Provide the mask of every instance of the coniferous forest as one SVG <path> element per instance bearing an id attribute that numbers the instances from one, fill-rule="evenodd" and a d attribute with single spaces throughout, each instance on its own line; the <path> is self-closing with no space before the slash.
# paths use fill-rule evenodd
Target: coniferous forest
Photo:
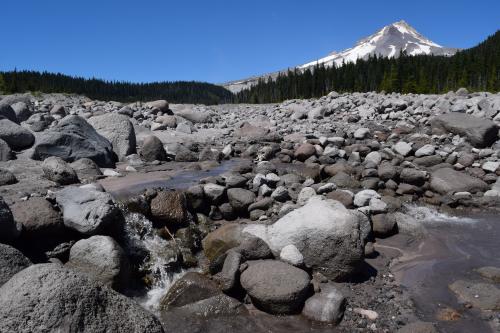
<path id="1" fill-rule="evenodd" d="M 52 93 L 71 93 L 84 95 L 92 99 L 105 100 L 112 100 L 124 102 L 142 101 L 160 99 L 165 99 L 172 103 L 190 103 L 211 105 L 231 102 L 234 98 L 231 92 L 220 86 L 208 83 L 196 82 L 169 82 L 135 83 L 106 81 L 97 79 L 88 79 L 44 72 L 26 71 L 11 71 L 9 72 L 0 72 L 0 91 L 7 93 L 35 92 Z"/>
<path id="2" fill-rule="evenodd" d="M 88 79 L 44 72 L 26 71 L 0 72 L 0 91 L 7 93 L 33 92 L 54 93 L 70 93 L 81 94 L 94 99 L 120 101 L 124 102 L 165 99 L 173 103 L 219 104 L 224 103 L 271 103 L 291 99 L 321 97 L 332 91 L 343 92 L 356 92 L 379 91 L 409 93 L 442 93 L 464 87 L 472 91 L 500 91 L 500 30 L 475 47 L 460 51 L 451 57 L 427 55 L 411 56 L 402 53 L 399 57 L 390 59 L 374 56 L 364 60 L 359 60 L 355 63 L 348 63 L 336 68 L 320 66 L 303 71 L 295 70 L 282 73 L 275 79 L 261 79 L 257 85 L 235 94 L 220 86 L 208 83 L 196 82 L 169 82 L 133 83 Z"/>
<path id="3" fill-rule="evenodd" d="M 472 91 L 487 91 L 496 92 L 500 91 L 500 30 L 486 40 L 475 47 L 458 52 L 451 57 L 426 55 L 412 56 L 402 54 L 397 58 L 386 58 L 373 56 L 366 60 L 358 60 L 356 64 L 349 63 L 337 68 L 333 67 L 327 68 L 318 65 L 312 70 L 300 71 L 296 70 L 281 74 L 274 80 L 267 80 L 261 79 L 258 84 L 246 90 L 239 92 L 235 97 L 236 102 L 255 103 L 265 103 L 278 102 L 289 99 L 311 98 L 323 96 L 332 91 L 343 92 L 356 92 L 379 91 L 409 93 L 442 93 L 464 87 Z"/>

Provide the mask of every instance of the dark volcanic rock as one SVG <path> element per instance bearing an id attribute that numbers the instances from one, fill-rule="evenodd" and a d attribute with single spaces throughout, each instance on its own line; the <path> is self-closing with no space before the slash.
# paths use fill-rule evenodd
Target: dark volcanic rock
<path id="1" fill-rule="evenodd" d="M 449 113 L 433 118 L 431 121 L 432 130 L 436 133 L 449 132 L 467 137 L 470 142 L 476 147 L 486 147 L 491 145 L 497 140 L 498 132 L 498 127 L 493 121 L 475 117 L 470 115 L 459 113 Z"/>
<path id="2" fill-rule="evenodd" d="M 0 243 L 0 287 L 5 283 L 13 276 L 20 271 L 31 265 L 31 261 L 27 258 L 18 250 L 8 245 Z"/>

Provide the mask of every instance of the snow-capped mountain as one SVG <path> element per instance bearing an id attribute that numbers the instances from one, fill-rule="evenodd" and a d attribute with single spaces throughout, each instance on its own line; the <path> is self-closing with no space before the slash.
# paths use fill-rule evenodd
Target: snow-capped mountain
<path id="1" fill-rule="evenodd" d="M 372 35 L 361 40 L 353 47 L 338 53 L 334 52 L 325 57 L 312 62 L 307 63 L 297 67 L 303 69 L 320 64 L 327 66 L 340 66 L 344 63 L 355 62 L 359 59 L 366 59 L 371 55 L 375 55 L 387 57 L 397 57 L 401 51 L 405 51 L 409 55 L 416 55 L 427 54 L 452 56 L 458 49 L 444 47 L 430 40 L 419 33 L 403 20 L 386 26 Z"/>
<path id="2" fill-rule="evenodd" d="M 371 55 L 376 55 L 386 57 L 397 57 L 403 51 L 410 55 L 429 54 L 451 56 L 459 49 L 444 47 L 430 40 L 419 33 L 404 20 L 385 26 L 374 34 L 362 39 L 353 47 L 340 52 L 332 52 L 327 56 L 305 64 L 294 67 L 303 70 L 313 67 L 318 64 L 323 64 L 328 67 L 331 66 L 342 66 L 343 63 L 355 62 L 359 59 L 366 59 Z M 287 72 L 285 70 L 254 77 L 248 79 L 233 81 L 222 85 L 234 93 L 250 87 L 256 84 L 260 78 L 275 78 L 280 73 Z"/>

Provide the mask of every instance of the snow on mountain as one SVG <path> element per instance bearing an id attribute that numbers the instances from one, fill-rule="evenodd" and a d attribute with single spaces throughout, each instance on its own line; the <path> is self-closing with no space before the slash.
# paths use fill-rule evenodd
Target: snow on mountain
<path id="1" fill-rule="evenodd" d="M 446 48 L 438 44 L 433 42 L 422 35 L 404 21 L 400 21 L 386 26 L 372 35 L 361 40 L 352 48 L 347 49 L 339 53 L 334 52 L 323 58 L 298 66 L 298 68 L 303 69 L 314 66 L 317 64 L 323 64 L 326 66 L 340 66 L 344 63 L 355 62 L 359 59 L 366 59 L 371 55 L 375 55 L 387 57 L 396 57 L 403 51 L 410 55 L 430 54 L 452 56 L 456 51 L 456 49 L 450 48 Z"/>
<path id="2" fill-rule="evenodd" d="M 342 66 L 343 63 L 355 62 L 359 59 L 367 59 L 370 55 L 374 55 L 386 57 L 397 57 L 403 51 L 410 55 L 416 55 L 427 54 L 451 56 L 459 49 L 444 47 L 430 40 L 419 33 L 407 23 L 403 20 L 384 27 L 372 35 L 362 39 L 353 47 L 340 52 L 333 52 L 325 57 L 316 60 L 296 67 L 298 69 L 304 70 L 313 67 L 318 64 L 323 64 L 328 67 L 331 66 Z M 229 82 L 222 85 L 234 93 L 250 87 L 256 84 L 260 78 L 276 78 L 278 74 L 287 71 L 280 71 L 260 76 Z"/>

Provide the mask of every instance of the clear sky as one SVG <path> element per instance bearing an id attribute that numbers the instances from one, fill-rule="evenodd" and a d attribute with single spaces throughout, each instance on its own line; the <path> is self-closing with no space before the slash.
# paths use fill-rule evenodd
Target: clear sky
<path id="1" fill-rule="evenodd" d="M 343 0 L 185 0 L 179 1 L 137 0 L 1 0 L 0 70 L 21 69 L 45 70 L 79 76 L 139 82 L 171 80 L 196 80 L 212 82 L 223 82 L 277 70 L 304 63 L 351 46 L 359 39 L 373 33 L 385 25 L 404 19 L 429 39 L 446 46 L 465 48 L 473 46 L 500 28 L 500 0 L 421 0 L 409 1 Z"/>

